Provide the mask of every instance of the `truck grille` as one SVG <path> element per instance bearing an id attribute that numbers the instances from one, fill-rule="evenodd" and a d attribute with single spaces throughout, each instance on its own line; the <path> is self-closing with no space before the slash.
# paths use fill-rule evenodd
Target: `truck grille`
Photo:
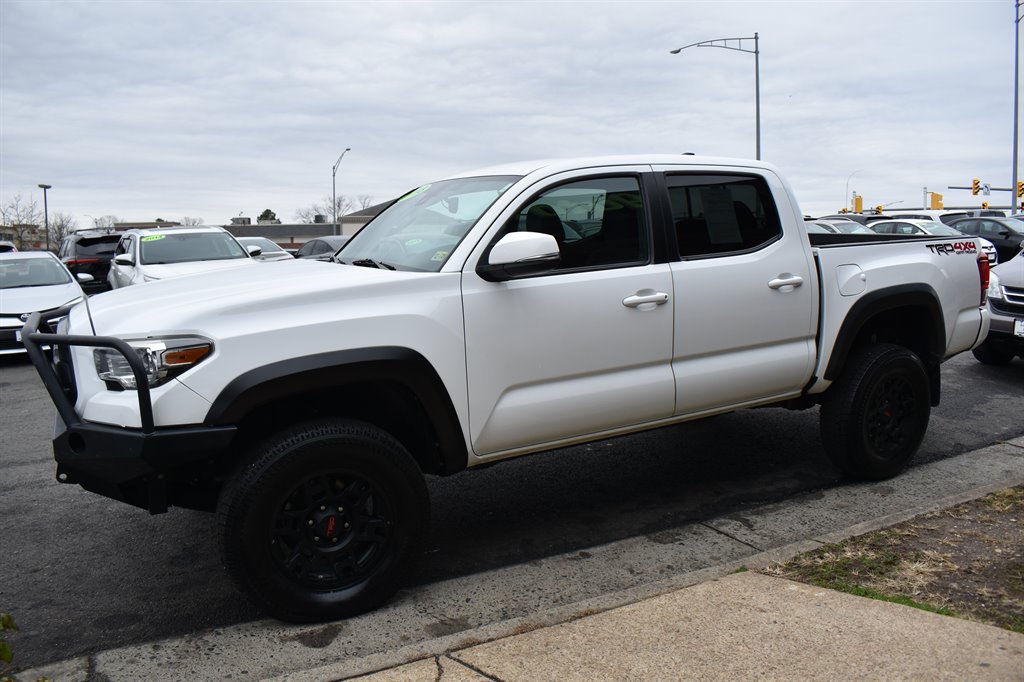
<path id="1" fill-rule="evenodd" d="M 993 309 L 1002 312 L 1010 314 L 1024 315 L 1024 288 L 1020 287 L 1001 286 L 1004 299 L 990 299 Z"/>

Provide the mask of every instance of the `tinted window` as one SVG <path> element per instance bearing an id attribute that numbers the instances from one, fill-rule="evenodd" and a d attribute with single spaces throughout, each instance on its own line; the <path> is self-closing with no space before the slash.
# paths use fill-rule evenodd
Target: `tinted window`
<path id="1" fill-rule="evenodd" d="M 666 178 L 680 256 L 687 257 L 721 255 L 756 249 L 778 239 L 782 233 L 780 221 L 769 190 L 763 179 L 749 176 L 681 175 L 670 175 Z"/>
<path id="2" fill-rule="evenodd" d="M 87 256 L 105 256 L 109 257 L 113 255 L 118 241 L 118 237 L 97 237 L 95 238 L 80 238 L 77 242 L 75 252 L 78 257 Z"/>
<path id="3" fill-rule="evenodd" d="M 507 224 L 503 233 L 514 231 L 538 232 L 552 235 L 558 244 L 561 258 L 561 269 L 628 264 L 647 262 L 649 257 L 649 243 L 647 225 L 638 179 L 634 177 L 601 177 L 572 182 L 547 190 L 520 208 Z"/>

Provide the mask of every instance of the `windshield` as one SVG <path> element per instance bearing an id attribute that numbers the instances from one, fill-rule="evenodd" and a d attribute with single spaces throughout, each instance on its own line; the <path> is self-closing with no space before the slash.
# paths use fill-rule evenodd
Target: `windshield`
<path id="1" fill-rule="evenodd" d="M 449 180 L 425 185 L 406 194 L 397 200 L 352 237 L 338 257 L 342 263 L 361 265 L 367 264 L 402 270 L 438 272 L 451 253 L 481 216 L 520 176 L 485 176 Z"/>
<path id="2" fill-rule="evenodd" d="M 165 264 L 185 262 L 232 259 L 249 257 L 247 253 L 230 234 L 219 232 L 203 232 L 201 233 L 174 233 L 143 236 L 140 240 L 140 261 L 144 264 Z"/>
<path id="3" fill-rule="evenodd" d="M 924 225 L 923 226 L 925 230 L 932 235 L 941 236 L 961 236 L 963 233 L 954 228 L 934 222 L 931 222 Z"/>
<path id="4" fill-rule="evenodd" d="M 274 242 L 267 238 L 251 237 L 246 238 L 240 238 L 239 241 L 245 245 L 254 245 L 260 247 L 265 255 L 267 252 L 283 252 L 284 250 Z"/>
<path id="5" fill-rule="evenodd" d="M 0 260 L 0 289 L 10 289 L 26 287 L 49 286 L 67 284 L 71 280 L 66 270 L 56 260 L 49 258 L 21 258 Z"/>

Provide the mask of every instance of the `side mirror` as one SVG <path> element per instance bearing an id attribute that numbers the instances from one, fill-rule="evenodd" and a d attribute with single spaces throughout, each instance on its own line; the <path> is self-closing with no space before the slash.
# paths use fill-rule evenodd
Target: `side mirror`
<path id="1" fill-rule="evenodd" d="M 81 283 L 86 283 L 93 282 L 94 278 L 91 274 L 87 273 L 76 273 L 77 280 Z"/>
<path id="2" fill-rule="evenodd" d="M 553 235 L 531 232 L 513 232 L 507 234 L 492 246 L 486 257 L 486 263 L 478 264 L 476 271 L 479 276 L 488 281 L 503 281 L 547 272 L 557 267 L 561 262 L 558 244 Z"/>
<path id="3" fill-rule="evenodd" d="M 115 256 L 113 260 L 114 263 L 125 266 L 130 266 L 134 265 L 134 260 L 130 254 L 120 254 Z"/>
<path id="4" fill-rule="evenodd" d="M 261 256 L 262 252 L 262 247 L 255 245 L 250 245 L 245 248 L 251 257 Z"/>

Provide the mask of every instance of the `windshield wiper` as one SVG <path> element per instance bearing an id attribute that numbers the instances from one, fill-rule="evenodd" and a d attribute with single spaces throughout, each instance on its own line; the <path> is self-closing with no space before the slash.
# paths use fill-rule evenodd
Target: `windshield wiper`
<path id="1" fill-rule="evenodd" d="M 367 258 L 363 259 L 353 260 L 351 265 L 365 267 L 372 267 L 380 269 L 385 269 L 394 271 L 396 268 L 389 264 L 371 259 Z"/>

